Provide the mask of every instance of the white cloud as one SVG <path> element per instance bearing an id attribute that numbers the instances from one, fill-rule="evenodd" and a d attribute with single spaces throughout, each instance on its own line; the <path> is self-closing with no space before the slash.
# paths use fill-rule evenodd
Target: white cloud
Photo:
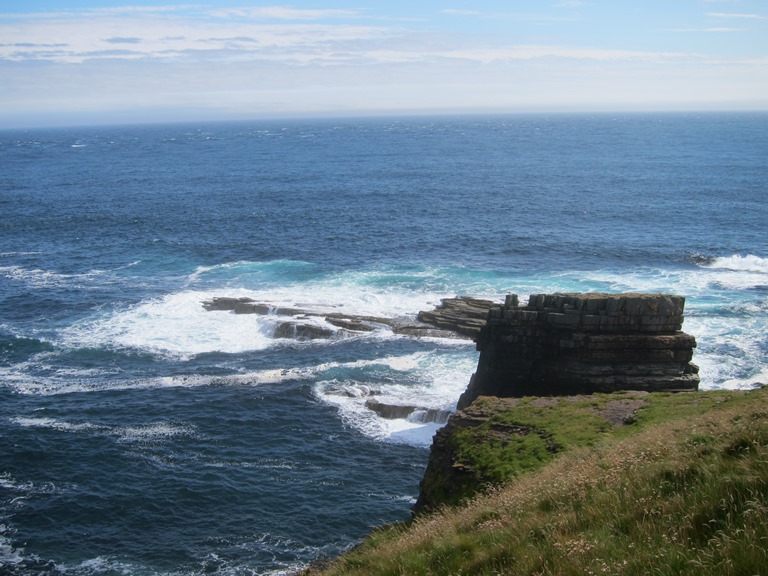
<path id="1" fill-rule="evenodd" d="M 360 17 L 360 12 L 355 10 L 325 9 L 299 9 L 276 6 L 270 7 L 236 8 L 229 8 L 209 11 L 210 15 L 217 18 L 236 18 L 288 20 L 314 20 L 343 18 L 343 19 Z"/>
<path id="2" fill-rule="evenodd" d="M 91 60 L 152 59 L 193 63 L 214 60 L 221 62 L 265 61 L 322 65 L 431 62 L 454 59 L 472 61 L 483 64 L 496 61 L 559 58 L 604 61 L 628 60 L 654 62 L 684 57 L 679 54 L 550 45 L 511 45 L 491 48 L 475 46 L 460 50 L 455 42 L 446 43 L 445 35 L 421 35 L 397 28 L 362 23 L 280 22 L 261 22 L 240 18 L 224 21 L 161 15 L 157 12 L 138 10 L 118 17 L 110 11 L 86 16 L 75 14 L 17 22 L 12 24 L 0 23 L 0 58 L 18 62 L 30 60 L 76 64 Z M 319 18 L 349 11 L 298 10 L 273 8 L 242 9 L 251 15 L 270 14 L 274 17 Z"/>
<path id="3" fill-rule="evenodd" d="M 427 53 L 414 54 L 411 59 L 442 58 L 447 58 L 474 61 L 485 64 L 497 62 L 520 60 L 548 59 L 553 58 L 601 61 L 605 62 L 628 61 L 661 62 L 665 61 L 696 58 L 695 56 L 681 53 L 665 53 L 619 50 L 612 50 L 593 48 L 581 48 L 552 45 L 519 45 L 502 48 L 484 48 L 435 51 Z M 394 53 L 389 53 L 389 60 L 394 61 Z M 404 57 L 408 53 L 400 52 Z"/>
<path id="4" fill-rule="evenodd" d="M 737 13 L 714 12 L 710 12 L 705 15 L 712 17 L 718 18 L 733 19 L 741 19 L 764 20 L 768 20 L 768 16 L 759 14 Z"/>
<path id="5" fill-rule="evenodd" d="M 126 7 L 29 16 L 0 14 L 0 122 L 24 113 L 33 118 L 45 111 L 64 114 L 151 111 L 160 119 L 250 116 L 264 114 L 393 110 L 476 109 L 548 106 L 594 107 L 613 102 L 652 106 L 663 101 L 698 101 L 703 99 L 768 102 L 768 77 L 765 50 L 753 51 L 739 59 L 717 55 L 713 35 L 700 44 L 706 53 L 684 49 L 623 49 L 620 40 L 600 45 L 597 35 L 583 35 L 569 45 L 560 25 L 574 18 L 566 9 L 581 2 L 565 0 L 547 12 L 494 14 L 453 8 L 441 10 L 446 16 L 457 16 L 449 30 L 440 30 L 441 19 L 412 26 L 402 18 L 352 10 L 304 10 L 280 6 L 226 9 L 197 6 Z M 710 20 L 711 27 L 677 29 L 673 32 L 727 33 L 748 25 L 746 15 L 728 15 L 733 20 Z M 501 33 L 482 34 L 473 28 L 475 17 L 483 18 L 483 30 L 500 23 Z M 533 38 L 529 30 L 542 23 L 552 27 Z M 642 46 L 635 38 L 626 45 Z"/>
<path id="6" fill-rule="evenodd" d="M 451 15 L 466 16 L 476 16 L 481 14 L 479 11 L 462 9 L 442 9 L 439 13 Z"/>
<path id="7" fill-rule="evenodd" d="M 301 54 L 305 60 L 314 53 L 323 54 L 343 46 L 349 49 L 358 44 L 391 36 L 392 32 L 385 27 L 357 24 L 291 23 L 261 23 L 238 19 L 234 21 L 206 20 L 195 18 L 148 16 L 145 11 L 122 16 L 106 13 L 83 15 L 73 14 L 13 22 L 0 22 L 0 59 L 16 61 L 34 60 L 76 63 L 91 59 L 141 56 L 145 58 L 193 58 L 197 56 L 212 56 L 213 52 L 218 51 L 218 57 L 235 59 L 260 58 L 274 59 L 277 52 Z M 133 52 L 121 54 L 113 52 L 116 44 L 130 44 Z"/>
<path id="8" fill-rule="evenodd" d="M 744 28 L 722 27 L 711 27 L 707 28 L 684 28 L 668 29 L 667 32 L 678 33 L 725 33 L 742 32 L 746 30 Z"/>

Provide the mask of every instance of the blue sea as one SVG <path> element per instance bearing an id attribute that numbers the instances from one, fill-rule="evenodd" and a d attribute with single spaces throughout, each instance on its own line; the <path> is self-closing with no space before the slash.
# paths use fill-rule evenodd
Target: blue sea
<path id="1" fill-rule="evenodd" d="M 409 519 L 438 422 L 425 422 L 420 410 L 403 419 L 384 419 L 365 406 L 367 400 L 452 411 L 476 365 L 478 354 L 469 340 L 399 336 L 387 327 L 352 335 L 314 316 L 307 320 L 334 331 L 330 338 L 310 341 L 274 337 L 278 317 L 205 310 L 201 302 L 219 296 L 248 297 L 275 307 L 409 319 L 448 296 L 468 295 L 502 301 L 505 295 L 562 291 L 669 292 L 687 297 L 684 329 L 696 337 L 702 389 L 749 389 L 768 379 L 768 115 L 763 113 L 536 115 L 254 121 L 238 123 L 81 128 L 0 132 L 0 573 L 4 575 L 278 575 L 348 550 L 376 526 Z"/>

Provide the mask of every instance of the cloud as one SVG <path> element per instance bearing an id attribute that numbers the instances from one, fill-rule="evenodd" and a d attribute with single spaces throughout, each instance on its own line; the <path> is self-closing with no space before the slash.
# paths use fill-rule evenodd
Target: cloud
<path id="1" fill-rule="evenodd" d="M 115 44 L 138 44 L 142 42 L 142 39 L 137 37 L 112 37 L 104 39 L 105 42 Z"/>
<path id="2" fill-rule="evenodd" d="M 110 9 L 98 12 L 59 14 L 7 22 L 0 19 L 0 37 L 5 41 L 0 46 L 0 59 L 16 61 L 30 60 L 78 63 L 91 59 L 121 57 L 113 51 L 115 45 L 130 44 L 133 50 L 123 56 L 131 59 L 139 55 L 145 58 L 178 59 L 211 58 L 217 50 L 217 58 L 235 60 L 267 58 L 274 59 L 277 52 L 300 54 L 303 61 L 311 61 L 313 53 L 325 60 L 331 51 L 358 51 L 365 43 L 390 37 L 395 33 L 386 27 L 348 22 L 320 22 L 258 21 L 247 18 L 226 19 L 202 17 L 199 13 L 182 13 L 166 14 L 167 10 L 139 10 L 118 14 Z M 266 9 L 245 9 L 250 13 L 302 18 L 317 18 L 351 13 L 347 11 L 312 11 L 270 8 Z M 66 51 L 49 49 L 52 47 L 67 47 Z M 104 31 L 120 33 L 106 36 Z M 17 50 L 23 44 L 24 52 Z"/>
<path id="3" fill-rule="evenodd" d="M 669 29 L 666 31 L 673 33 L 725 33 L 742 32 L 746 30 L 744 28 L 722 27 L 711 27 L 707 28 L 683 28 Z"/>
<path id="4" fill-rule="evenodd" d="M 585 61 L 608 62 L 631 61 L 660 62 L 685 59 L 689 60 L 696 57 L 692 55 L 683 53 L 670 53 L 592 48 L 582 48 L 552 45 L 532 45 L 519 45 L 497 48 L 452 49 L 428 52 L 423 51 L 410 54 L 406 51 L 376 53 L 377 57 L 384 61 L 389 61 L 449 59 L 472 61 L 484 64 L 509 61 L 524 61 L 540 59 L 580 60 Z"/>
<path id="5" fill-rule="evenodd" d="M 768 20 L 768 16 L 764 15 L 756 14 L 736 13 L 714 12 L 710 12 L 705 15 L 712 17 L 718 18 L 733 19 L 741 19 L 764 20 Z"/>
<path id="6" fill-rule="evenodd" d="M 479 11 L 462 9 L 443 9 L 439 11 L 442 14 L 462 16 L 476 16 L 481 14 Z"/>
<path id="7" fill-rule="evenodd" d="M 229 8 L 209 11 L 210 16 L 218 18 L 244 18 L 262 20 L 268 19 L 279 20 L 297 20 L 301 21 L 331 19 L 346 19 L 359 17 L 361 13 L 355 10 L 329 9 L 299 9 L 276 6 L 270 7 L 238 8 Z"/>
<path id="8" fill-rule="evenodd" d="M 692 48 L 694 39 L 675 38 L 675 49 L 654 49 L 628 37 L 626 45 L 613 33 L 608 45 L 592 20 L 577 28 L 566 25 L 579 14 L 569 10 L 585 3 L 575 0 L 556 0 L 541 3 L 541 12 L 479 12 L 473 9 L 445 8 L 432 22 L 420 20 L 415 24 L 388 11 L 300 9 L 280 6 L 225 8 L 201 5 L 108 8 L 32 15 L 0 14 L 0 123 L 22 112 L 35 119 L 38 112 L 91 114 L 119 110 L 155 110 L 159 119 L 169 119 L 180 110 L 198 110 L 187 117 L 209 117 L 207 112 L 241 117 L 272 113 L 328 111 L 506 107 L 581 103 L 591 107 L 608 100 L 650 103 L 669 98 L 765 101 L 768 88 L 764 50 L 754 50 L 739 57 L 722 55 L 714 36 L 696 39 L 701 53 Z M 706 27 L 677 29 L 673 32 L 730 33 L 754 24 L 756 16 L 712 11 Z"/>
<path id="9" fill-rule="evenodd" d="M 15 47 L 34 48 L 38 48 L 65 47 L 68 45 L 64 43 L 47 44 L 43 43 L 17 42 L 15 43 L 0 43 L 0 47 Z"/>

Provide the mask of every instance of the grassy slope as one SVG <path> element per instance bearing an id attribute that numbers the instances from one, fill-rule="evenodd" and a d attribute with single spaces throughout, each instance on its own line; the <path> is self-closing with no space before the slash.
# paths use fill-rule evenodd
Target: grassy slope
<path id="1" fill-rule="evenodd" d="M 495 414 L 496 424 L 515 423 L 536 427 L 538 437 L 558 446 L 557 456 L 550 450 L 541 451 L 540 441 L 532 436 L 531 448 L 499 442 L 491 421 L 485 431 L 470 432 L 456 444 L 464 458 L 487 479 L 505 479 L 498 487 L 460 506 L 448 507 L 407 524 L 385 527 L 375 532 L 361 546 L 325 568 L 325 575 L 512 574 L 732 575 L 768 575 L 768 388 L 749 392 L 706 392 L 686 394 L 651 394 L 630 425 L 613 427 L 594 417 L 593 409 L 604 407 L 615 395 L 599 395 L 578 401 L 532 404 L 533 398 Z M 508 465 L 517 457 L 523 466 Z"/>

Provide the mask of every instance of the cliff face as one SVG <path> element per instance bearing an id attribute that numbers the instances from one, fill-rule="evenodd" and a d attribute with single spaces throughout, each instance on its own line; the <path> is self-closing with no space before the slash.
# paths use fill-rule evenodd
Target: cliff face
<path id="1" fill-rule="evenodd" d="M 415 512 L 433 509 L 445 504 L 456 504 L 481 489 L 545 462 L 569 442 L 558 441 L 550 430 L 571 426 L 579 439 L 587 429 L 595 438 L 610 428 L 634 422 L 634 411 L 644 404 L 648 392 L 698 390 L 698 368 L 691 362 L 696 338 L 682 332 L 684 297 L 659 294 L 556 294 L 531 296 L 526 306 L 519 306 L 517 295 L 509 295 L 503 305 L 492 307 L 475 340 L 480 354 L 477 369 L 446 426 L 435 435 Z M 554 414 L 549 422 L 544 415 L 548 412 Z"/>
<path id="2" fill-rule="evenodd" d="M 699 381 L 698 369 L 691 361 L 696 342 L 694 337 L 682 332 L 684 297 L 658 294 L 552 294 L 531 296 L 527 306 L 519 306 L 517 295 L 509 295 L 504 305 L 490 309 L 487 322 L 476 337 L 477 349 L 481 352 L 477 370 L 458 404 L 459 409 L 466 408 L 477 396 L 519 397 L 529 395 L 541 396 L 628 390 L 661 391 L 697 390 Z"/>
<path id="3" fill-rule="evenodd" d="M 420 495 L 413 509 L 415 514 L 436 509 L 443 505 L 456 505 L 490 485 L 498 485 L 513 477 L 541 467 L 570 446 L 588 444 L 603 434 L 635 422 L 635 413 L 646 405 L 650 394 L 638 391 L 630 391 L 625 393 L 551 397 L 506 398 L 482 397 L 463 410 L 453 413 L 445 426 L 435 434 L 426 471 L 420 487 Z"/>

